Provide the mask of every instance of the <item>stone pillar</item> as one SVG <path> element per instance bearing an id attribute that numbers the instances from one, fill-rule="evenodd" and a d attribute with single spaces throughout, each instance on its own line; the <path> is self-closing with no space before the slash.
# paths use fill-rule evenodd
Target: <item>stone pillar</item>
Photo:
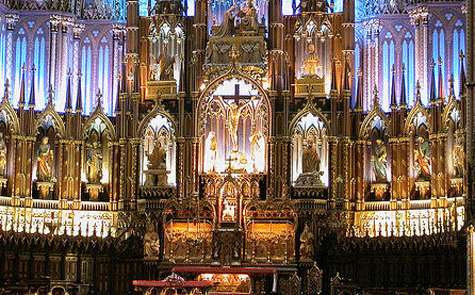
<path id="1" fill-rule="evenodd" d="M 57 89 L 56 84 L 56 73 L 57 53 L 58 49 L 57 38 L 59 25 L 61 20 L 61 16 L 53 15 L 50 18 L 50 39 L 49 62 L 49 75 L 48 84 L 53 85 L 53 89 Z"/>
<path id="2" fill-rule="evenodd" d="M 429 16 L 428 7 L 419 6 L 409 12 L 410 19 L 415 31 L 415 62 L 416 66 L 415 71 L 415 80 L 420 82 L 421 88 L 426 90 L 425 92 L 421 93 L 423 100 L 427 97 L 427 92 L 429 88 L 428 79 L 429 68 L 428 65 L 429 60 L 428 49 L 428 24 Z"/>

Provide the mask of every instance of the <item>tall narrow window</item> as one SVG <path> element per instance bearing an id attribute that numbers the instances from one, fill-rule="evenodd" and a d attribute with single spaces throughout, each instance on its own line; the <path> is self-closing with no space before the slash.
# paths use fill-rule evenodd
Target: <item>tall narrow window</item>
<path id="1" fill-rule="evenodd" d="M 402 49 L 403 49 L 402 54 L 402 61 L 404 65 L 405 69 L 405 81 L 406 91 L 405 95 L 408 100 L 409 105 L 412 105 L 414 100 L 415 76 L 414 50 L 414 42 L 411 33 L 407 32 L 404 39 Z"/>
<path id="2" fill-rule="evenodd" d="M 441 70 L 442 68 L 442 77 L 443 85 L 445 82 L 445 36 L 444 31 L 442 27 L 442 23 L 439 21 L 437 21 L 435 27 L 432 37 L 433 47 L 432 46 L 433 55 L 432 55 L 435 65 L 434 71 L 436 81 L 439 74 L 439 68 L 438 64 L 440 60 L 442 63 Z M 440 90 L 438 89 L 439 85 L 437 83 L 435 84 L 436 94 Z M 429 83 L 433 83 L 431 80 Z"/>
<path id="3" fill-rule="evenodd" d="M 81 53 L 81 58 L 82 86 L 81 84 L 84 105 L 83 105 L 85 113 L 90 113 L 92 103 L 91 102 L 92 96 L 91 89 L 92 75 L 91 44 L 90 39 L 86 37 L 83 42 Z"/>
<path id="4" fill-rule="evenodd" d="M 110 72 L 110 64 L 108 39 L 104 36 L 101 40 L 99 47 L 98 66 L 98 82 L 97 86 L 98 90 L 100 89 L 103 96 L 103 104 L 104 110 L 108 113 L 112 113 L 112 110 L 108 107 L 111 105 L 109 99 L 110 101 L 109 92 L 109 82 L 111 78 L 109 74 Z"/>
<path id="5" fill-rule="evenodd" d="M 155 5 L 156 1 L 157 0 L 139 0 L 139 15 L 142 16 L 150 16 L 151 14 L 151 12 Z"/>
<path id="6" fill-rule="evenodd" d="M 4 25 L 0 25 L 0 81 L 4 81 L 6 80 L 5 74 L 6 60 L 6 34 Z M 3 94 L 3 89 L 4 85 L 0 85 L 0 91 L 1 89 L 0 94 Z M 0 84 L 4 83 L 0 82 Z"/>
<path id="7" fill-rule="evenodd" d="M 22 66 L 26 63 L 27 43 L 24 29 L 21 28 L 18 32 L 18 34 L 15 45 L 15 60 L 14 73 L 15 77 L 14 86 L 14 92 L 10 99 L 12 103 L 17 100 L 19 95 L 20 89 L 21 80 Z"/>
<path id="8" fill-rule="evenodd" d="M 386 111 L 389 110 L 389 105 L 391 89 L 392 68 L 395 60 L 395 53 L 394 42 L 392 38 L 392 34 L 390 32 L 386 32 L 385 39 L 383 45 L 383 84 L 382 95 L 380 98 L 382 108 Z"/>
<path id="9" fill-rule="evenodd" d="M 465 52 L 465 33 L 462 20 L 457 20 L 455 26 L 453 33 L 452 48 L 453 48 L 452 61 L 452 68 L 451 72 L 454 77 L 454 86 L 455 94 L 458 95 L 460 91 L 460 72 L 461 68 L 460 59 L 460 51 Z"/>
<path id="10" fill-rule="evenodd" d="M 43 29 L 39 28 L 36 34 L 34 41 L 34 65 L 36 68 L 35 79 L 34 84 L 35 82 L 35 89 L 37 94 L 36 105 L 36 109 L 43 109 L 45 105 L 46 98 L 45 87 L 46 67 L 45 60 L 46 56 L 45 35 Z"/>

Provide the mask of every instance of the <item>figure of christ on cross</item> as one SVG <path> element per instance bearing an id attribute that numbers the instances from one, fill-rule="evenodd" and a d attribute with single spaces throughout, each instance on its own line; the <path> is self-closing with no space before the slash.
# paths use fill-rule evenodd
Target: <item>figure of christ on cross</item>
<path id="1" fill-rule="evenodd" d="M 239 98 L 244 98 L 247 96 L 241 96 L 239 93 L 239 86 L 237 83 L 235 86 L 235 92 L 234 96 L 228 97 L 218 96 L 217 99 L 220 100 L 223 105 L 227 106 L 226 113 L 226 126 L 228 130 L 231 140 L 232 147 L 232 151 L 234 152 L 238 151 L 238 139 L 237 137 L 239 125 L 239 121 L 243 110 L 248 106 L 252 104 L 255 98 L 254 96 L 251 96 L 249 101 L 239 106 Z M 234 99 L 234 101 L 229 104 L 224 101 L 230 99 Z"/>

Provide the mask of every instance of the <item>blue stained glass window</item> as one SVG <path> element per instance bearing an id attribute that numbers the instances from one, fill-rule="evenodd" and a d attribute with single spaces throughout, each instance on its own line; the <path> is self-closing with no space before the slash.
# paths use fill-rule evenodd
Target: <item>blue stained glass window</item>
<path id="1" fill-rule="evenodd" d="M 405 67 L 405 80 L 406 92 L 405 94 L 409 105 L 412 105 L 414 101 L 415 81 L 415 69 L 414 46 L 414 42 L 412 38 L 412 35 L 408 32 L 405 37 L 402 48 L 402 61 Z"/>
<path id="2" fill-rule="evenodd" d="M 110 104 L 110 100 L 109 85 L 110 78 L 109 74 L 110 70 L 110 64 L 109 47 L 107 37 L 102 37 L 99 47 L 98 68 L 98 90 L 100 90 L 103 96 L 103 105 L 105 112 L 110 114 L 113 110 L 109 109 Z M 94 110 L 95 104 L 95 100 L 93 100 L 94 104 L 92 106 Z"/>
<path id="3" fill-rule="evenodd" d="M 13 105 L 18 99 L 20 88 L 21 82 L 22 66 L 26 63 L 27 43 L 24 29 L 20 29 L 15 43 L 15 57 L 14 74 L 15 78 L 14 83 L 14 91 L 13 95 L 11 95 L 10 99 Z"/>
<path id="4" fill-rule="evenodd" d="M 92 101 L 93 101 L 92 97 L 91 88 L 92 76 L 91 43 L 87 36 L 84 40 L 81 52 L 81 67 L 82 77 L 81 81 L 82 93 L 83 97 L 82 97 L 84 104 L 83 103 L 84 110 L 87 114 L 91 111 Z"/>
<path id="5" fill-rule="evenodd" d="M 383 84 L 382 95 L 380 98 L 381 106 L 385 111 L 389 110 L 389 106 L 391 89 L 392 70 L 395 60 L 395 51 L 394 42 L 391 33 L 388 32 L 385 37 L 386 39 L 383 44 Z"/>
<path id="6" fill-rule="evenodd" d="M 300 4 L 300 0 L 282 0 L 282 11 L 283 15 L 292 15 L 298 12 L 296 10 Z"/>
<path id="7" fill-rule="evenodd" d="M 453 52 L 452 59 L 452 68 L 451 72 L 454 78 L 454 88 L 456 97 L 460 92 L 460 73 L 461 69 L 460 58 L 460 51 L 465 52 L 465 32 L 463 28 L 463 23 L 459 20 L 458 20 L 454 29 L 453 33 L 452 48 Z"/>
<path id="8" fill-rule="evenodd" d="M 46 87 L 45 82 L 47 76 L 46 67 L 46 54 L 45 35 L 43 29 L 40 28 L 36 33 L 34 44 L 34 65 L 36 69 L 35 76 L 35 88 L 37 96 L 36 103 L 36 109 L 40 110 L 44 108 L 47 94 L 45 91 Z"/>
<path id="9" fill-rule="evenodd" d="M 445 45 L 445 35 L 440 21 L 437 21 L 435 29 L 432 36 L 432 42 L 433 46 L 432 50 L 433 52 L 432 57 L 435 63 L 434 71 L 436 82 L 438 79 L 439 72 L 439 68 L 438 64 L 440 60 L 442 63 L 441 67 L 442 71 L 442 78 L 443 84 L 445 84 Z M 435 85 L 436 93 L 439 91 L 437 82 Z M 429 83 L 433 83 L 430 80 Z"/>
<path id="10" fill-rule="evenodd" d="M 0 87 L 1 91 L 0 92 L 0 96 L 2 96 L 4 91 L 3 92 L 4 83 L 3 83 L 6 79 L 5 75 L 6 73 L 5 69 L 6 65 L 5 63 L 6 55 L 6 37 L 4 28 L 5 27 L 0 25 Z"/>

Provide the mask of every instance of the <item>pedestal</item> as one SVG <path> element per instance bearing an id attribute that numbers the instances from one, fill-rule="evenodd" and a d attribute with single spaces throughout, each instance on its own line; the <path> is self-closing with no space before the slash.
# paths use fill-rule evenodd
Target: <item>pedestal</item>
<path id="1" fill-rule="evenodd" d="M 294 187 L 297 188 L 320 189 L 326 188 L 322 181 L 321 178 L 322 172 L 306 172 L 308 173 L 303 173 L 299 175 L 295 183 Z"/>
<path id="2" fill-rule="evenodd" d="M 170 172 L 171 171 L 167 171 L 165 167 L 163 169 L 159 168 L 160 169 L 150 169 L 144 172 L 146 176 L 145 186 L 148 187 L 168 187 L 168 176 L 167 176 Z"/>

